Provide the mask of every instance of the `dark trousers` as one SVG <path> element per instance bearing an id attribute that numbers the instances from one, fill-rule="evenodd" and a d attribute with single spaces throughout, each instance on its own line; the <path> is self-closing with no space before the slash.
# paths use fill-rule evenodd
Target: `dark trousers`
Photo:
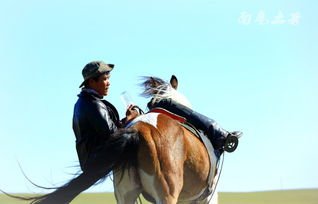
<path id="1" fill-rule="evenodd" d="M 187 122 L 188 122 L 193 125 L 197 128 L 205 132 L 211 141 L 215 149 L 220 149 L 223 145 L 228 134 L 228 132 L 221 128 L 216 121 L 201 114 L 197 112 L 196 112 L 189 108 L 172 100 L 173 99 L 163 99 L 156 103 L 150 107 L 148 108 L 151 109 L 158 107 L 163 108 L 171 112 L 186 118 Z"/>

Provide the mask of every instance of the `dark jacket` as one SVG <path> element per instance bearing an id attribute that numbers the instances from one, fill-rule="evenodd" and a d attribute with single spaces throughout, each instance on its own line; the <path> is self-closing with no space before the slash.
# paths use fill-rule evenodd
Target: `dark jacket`
<path id="1" fill-rule="evenodd" d="M 83 90 L 78 96 L 79 98 L 75 105 L 74 109 L 73 122 L 73 130 L 75 134 L 76 138 L 76 148 L 78 156 L 82 170 L 84 170 L 88 161 L 92 158 L 94 158 L 94 154 L 96 154 L 98 148 L 101 148 L 107 141 L 111 135 L 111 134 L 115 132 L 120 125 L 119 121 L 119 117 L 118 113 L 116 109 L 112 104 L 107 101 L 101 99 L 103 98 L 91 91 Z"/>

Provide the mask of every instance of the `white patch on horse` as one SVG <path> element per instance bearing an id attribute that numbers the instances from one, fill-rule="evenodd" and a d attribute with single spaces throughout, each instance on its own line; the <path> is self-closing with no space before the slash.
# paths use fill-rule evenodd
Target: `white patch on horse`
<path id="1" fill-rule="evenodd" d="M 136 179 L 137 177 L 137 172 L 133 169 L 125 169 L 124 172 L 118 171 L 120 172 L 114 172 L 114 181 L 113 183 L 116 197 L 117 201 L 118 204 L 133 203 L 135 202 L 138 196 L 141 192 L 142 191 L 141 187 L 139 183 Z"/>
<path id="2" fill-rule="evenodd" d="M 144 171 L 141 169 L 139 169 L 139 173 L 141 180 L 142 185 L 144 189 L 147 189 L 146 192 L 151 195 L 156 202 L 157 203 L 161 203 L 159 195 L 157 193 L 157 189 L 155 187 L 155 176 L 153 175 L 148 174 Z"/>
<path id="3" fill-rule="evenodd" d="M 129 128 L 130 127 L 137 122 L 141 121 L 149 124 L 155 127 L 156 129 L 157 127 L 157 120 L 159 113 L 146 113 L 148 114 L 141 115 L 136 118 L 127 125 L 126 124 L 126 128 Z"/>

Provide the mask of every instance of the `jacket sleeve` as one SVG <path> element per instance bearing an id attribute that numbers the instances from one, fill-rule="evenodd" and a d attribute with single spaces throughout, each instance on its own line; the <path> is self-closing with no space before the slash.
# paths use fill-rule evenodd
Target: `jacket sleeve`
<path id="1" fill-rule="evenodd" d="M 110 136 L 111 132 L 109 128 L 109 123 L 111 122 L 107 120 L 109 120 L 109 114 L 106 108 L 102 107 L 100 104 L 96 103 L 93 103 L 89 105 L 91 106 L 89 109 L 87 115 L 89 122 L 89 123 L 98 134 L 103 136 L 104 137 L 108 138 Z"/>

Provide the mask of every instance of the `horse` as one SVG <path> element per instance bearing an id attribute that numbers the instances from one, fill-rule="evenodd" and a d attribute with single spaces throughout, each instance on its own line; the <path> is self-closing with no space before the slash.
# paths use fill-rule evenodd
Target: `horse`
<path id="1" fill-rule="evenodd" d="M 207 180 L 210 169 L 215 172 L 217 157 L 212 158 L 213 163 L 210 164 L 209 156 L 207 150 L 201 141 L 191 132 L 185 128 L 177 121 L 164 114 L 156 113 L 148 113 L 135 119 L 128 127 L 138 132 L 140 136 L 140 141 L 137 156 L 137 160 L 138 164 L 137 168 L 126 169 L 123 171 L 115 172 L 114 177 L 114 185 L 115 195 L 118 204 L 134 204 L 140 193 L 151 201 L 155 203 L 173 204 L 178 203 L 207 203 L 212 198 L 208 197 L 201 200 L 200 199 L 208 184 Z M 169 83 L 154 77 L 147 77 L 143 85 L 145 90 L 143 95 L 148 96 L 152 96 L 150 103 L 154 103 L 163 98 L 170 98 L 186 106 L 191 107 L 190 103 L 186 99 L 183 95 L 176 91 L 178 84 L 178 79 L 173 75 Z M 216 193 L 213 202 L 217 203 L 217 195 Z"/>
<path id="2" fill-rule="evenodd" d="M 165 114 L 151 112 L 141 115 L 131 121 L 125 128 L 118 131 L 111 138 L 110 144 L 116 148 L 110 148 L 109 152 L 111 159 L 103 162 L 99 169 L 94 169 L 90 171 L 85 171 L 51 193 L 39 196 L 26 198 L 24 197 L 14 197 L 26 200 L 31 200 L 33 204 L 69 203 L 80 193 L 102 179 L 108 177 L 112 170 L 114 178 L 113 183 L 115 196 L 118 204 L 134 204 L 138 199 L 141 193 L 148 200 L 153 203 L 160 204 L 173 204 L 212 203 L 217 203 L 217 194 L 215 193 L 212 200 L 212 194 L 206 196 L 206 191 L 209 185 L 208 178 L 210 172 L 215 181 L 218 176 L 216 172 L 217 164 L 217 157 L 213 154 L 213 158 L 210 158 L 206 148 L 200 139 L 174 119 Z M 164 98 L 170 98 L 186 106 L 190 107 L 191 105 L 183 95 L 176 90 L 178 86 L 178 81 L 176 77 L 172 76 L 170 82 L 154 77 L 144 77 L 145 81 L 142 84 L 144 88 L 143 96 L 151 96 L 150 104 Z"/>

